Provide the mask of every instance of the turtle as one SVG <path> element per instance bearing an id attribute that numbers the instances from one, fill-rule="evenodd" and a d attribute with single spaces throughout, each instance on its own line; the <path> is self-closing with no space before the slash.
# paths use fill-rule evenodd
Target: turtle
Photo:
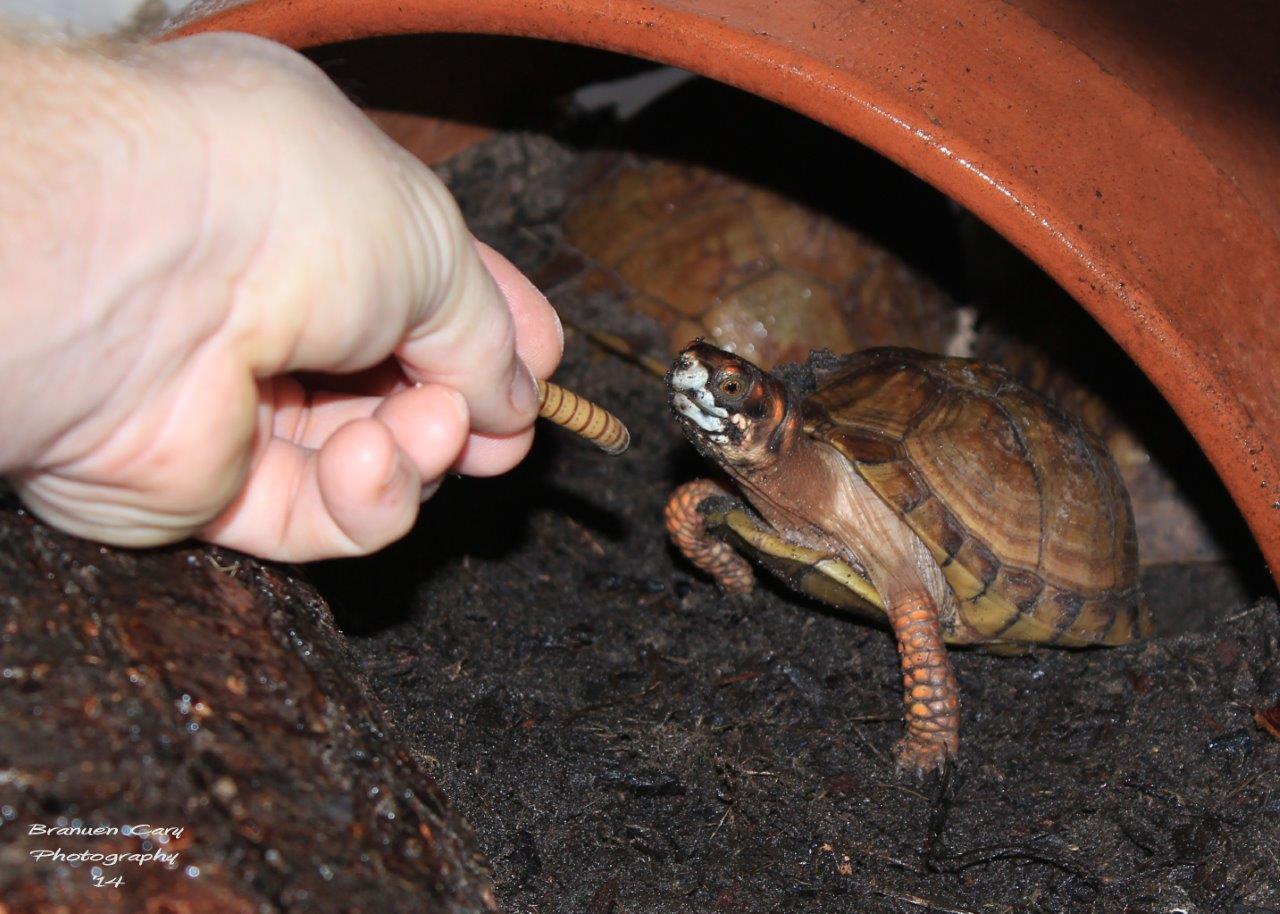
<path id="1" fill-rule="evenodd" d="M 1104 440 L 1118 463 L 1133 505 L 1144 565 L 1175 567 L 1220 562 L 1224 573 L 1204 578 L 1241 592 L 1233 565 L 1256 561 L 1248 532 L 1188 433 L 1131 361 L 1054 282 L 987 228 L 980 243 L 965 243 L 965 281 L 943 282 L 947 272 L 916 267 L 876 239 L 895 233 L 855 231 L 864 211 L 853 205 L 831 208 L 818 196 L 779 188 L 767 170 L 729 168 L 695 157 L 595 150 L 575 152 L 547 137 L 507 133 L 460 154 L 438 169 L 462 201 L 477 235 L 511 257 L 548 293 L 570 329 L 600 342 L 606 333 L 613 349 L 663 374 L 675 353 L 696 335 L 765 367 L 804 359 L 811 350 L 898 345 L 999 362 L 1027 384 L 1073 412 Z M 699 104 L 693 120 L 654 119 L 656 133 L 725 150 L 768 155 L 770 150 L 727 141 L 735 124 L 748 124 L 753 138 L 768 121 L 735 115 L 709 129 L 707 116 L 731 107 Z M 864 163 L 850 172 L 846 145 L 829 155 L 823 142 L 810 141 L 802 158 L 819 183 L 831 184 L 832 162 L 844 162 L 837 184 L 859 200 L 887 178 Z M 1153 587 L 1192 612 L 1197 602 L 1185 575 L 1147 575 Z M 923 201 L 910 206 L 931 249 L 948 247 Z M 796 162 L 792 141 L 803 124 L 787 121 L 787 157 Z M 894 184 L 894 193 L 912 199 L 904 186 Z M 978 224 L 966 216 L 960 227 Z"/>
<path id="2" fill-rule="evenodd" d="M 726 474 L 732 487 L 711 479 L 697 479 L 678 488 L 666 504 L 666 525 L 675 546 L 731 594 L 751 591 L 752 569 L 735 545 L 795 588 L 825 602 L 881 615 L 895 634 L 903 672 L 906 733 L 896 747 L 899 766 L 922 773 L 946 766 L 959 750 L 959 695 L 945 644 L 973 645 L 1006 652 L 1034 643 L 1072 647 L 1124 644 L 1149 635 L 1153 626 L 1138 582 L 1138 548 L 1132 509 L 1116 464 L 1101 441 L 1077 420 L 994 364 L 897 347 L 871 348 L 843 357 L 815 353 L 801 371 L 774 374 L 699 339 L 678 354 L 666 378 L 671 409 L 694 448 Z"/>
<path id="3" fill-rule="evenodd" d="M 999 241 L 974 242 L 970 265 L 974 297 L 966 306 L 887 249 L 828 213 L 719 171 L 682 162 L 604 154 L 585 162 L 577 191 L 563 219 L 564 242 L 616 275 L 621 287 L 615 293 L 625 307 L 603 309 L 588 326 L 605 329 L 629 327 L 626 310 L 655 322 L 658 331 L 620 334 L 664 362 L 697 335 L 766 369 L 804 359 L 815 347 L 844 352 L 861 347 L 897 345 L 998 362 L 1031 387 L 1069 410 L 1106 443 L 1131 495 L 1145 565 L 1200 563 L 1225 559 L 1216 529 L 1229 529 L 1203 497 L 1177 478 L 1203 480 L 1188 441 L 1160 444 L 1175 422 L 1135 368 L 1054 284 L 1024 258 L 992 250 Z M 1099 392 L 1125 389 L 1125 410 Z M 1026 341 L 1017 323 L 1029 323 L 1043 339 Z M 1087 350 L 1097 354 L 1083 365 L 1071 353 Z M 605 277 L 593 276 L 598 289 L 609 285 Z"/>
<path id="4" fill-rule="evenodd" d="M 565 243 L 620 280 L 627 307 L 655 322 L 662 340 L 650 340 L 647 349 L 668 358 L 693 336 L 704 337 L 765 367 L 803 359 L 813 348 L 853 349 L 856 341 L 944 349 L 957 334 L 958 306 L 939 288 L 880 245 L 832 217 L 764 188 L 696 164 L 604 154 L 589 159 L 563 223 Z M 587 271 L 582 284 L 609 285 L 609 278 Z"/>

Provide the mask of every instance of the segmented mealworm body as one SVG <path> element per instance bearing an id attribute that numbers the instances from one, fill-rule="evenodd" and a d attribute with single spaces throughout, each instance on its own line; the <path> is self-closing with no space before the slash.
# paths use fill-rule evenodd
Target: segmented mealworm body
<path id="1" fill-rule="evenodd" d="M 619 419 L 606 410 L 583 397 L 552 382 L 538 381 L 540 416 L 558 424 L 593 443 L 610 455 L 618 455 L 627 449 L 630 441 L 629 432 Z"/>

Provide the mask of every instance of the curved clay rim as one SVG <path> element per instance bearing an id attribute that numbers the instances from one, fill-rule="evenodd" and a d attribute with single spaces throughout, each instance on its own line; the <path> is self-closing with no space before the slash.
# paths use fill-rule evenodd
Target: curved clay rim
<path id="1" fill-rule="evenodd" d="M 249 31 L 299 47 L 374 35 L 420 32 L 508 34 L 561 40 L 625 53 L 693 70 L 784 104 L 871 146 L 960 202 L 1023 250 L 1072 294 L 1125 349 L 1168 399 L 1210 458 L 1246 518 L 1274 574 L 1280 571 L 1280 475 L 1274 444 L 1280 437 L 1280 228 L 1280 125 L 1274 116 L 1280 73 L 1266 39 L 1280 20 L 1263 2 L 1237 2 L 1232 19 L 1187 0 L 1131 3 L 1145 30 L 1135 42 L 1130 21 L 1109 18 L 1115 6 L 1063 0 L 939 0 L 926 6 L 868 0 L 544 0 L 217 0 L 196 4 L 170 34 L 215 30 Z"/>

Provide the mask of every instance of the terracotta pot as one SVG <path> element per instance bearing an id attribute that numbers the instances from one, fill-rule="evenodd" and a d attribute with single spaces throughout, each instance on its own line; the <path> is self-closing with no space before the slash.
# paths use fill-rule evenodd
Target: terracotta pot
<path id="1" fill-rule="evenodd" d="M 413 32 L 470 32 L 550 38 L 617 51 L 683 67 L 780 102 L 873 147 L 963 204 L 1028 254 L 1076 298 L 1135 360 L 1173 405 L 1225 481 L 1276 575 L 1280 567 L 1280 160 L 1280 56 L 1274 54 L 1280 8 L 1264 0 L 1213 5 L 1187 0 L 1140 0 L 1125 4 L 1061 0 L 940 0 L 929 5 L 869 0 L 249 0 L 215 3 L 197 3 L 175 33 L 222 29 L 257 33 L 299 47 L 365 36 Z"/>

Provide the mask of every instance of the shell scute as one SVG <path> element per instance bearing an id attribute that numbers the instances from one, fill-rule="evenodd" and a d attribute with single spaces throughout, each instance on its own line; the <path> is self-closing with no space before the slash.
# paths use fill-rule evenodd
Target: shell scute
<path id="1" fill-rule="evenodd" d="M 847 352 L 868 341 L 904 343 L 928 348 L 944 346 L 958 327 L 953 301 L 867 238 L 834 219 L 774 192 L 698 166 L 662 160 L 642 161 L 628 155 L 591 156 L 574 190 L 563 224 L 565 245 L 599 270 L 618 278 L 618 295 L 655 320 L 665 342 L 649 341 L 662 348 L 680 349 L 690 338 L 703 337 L 766 368 L 801 359 L 820 345 Z M 539 286 L 547 283 L 538 269 Z"/>
<path id="2" fill-rule="evenodd" d="M 860 352 L 818 380 L 821 385 L 807 400 L 809 432 L 837 448 L 880 496 L 897 509 L 939 563 L 958 600 L 958 627 L 953 640 L 1000 643 L 1033 642 L 1072 646 L 1121 643 L 1150 632 L 1150 620 L 1138 597 L 1136 536 L 1131 508 L 1116 466 L 1097 437 L 997 366 L 898 349 Z"/>
<path id="3" fill-rule="evenodd" d="M 1043 508 L 1042 542 L 1045 554 L 1039 568 L 1047 578 L 1062 586 L 1097 592 L 1126 585 L 1127 568 L 1136 562 L 1136 537 L 1131 511 L 1117 471 L 1110 462 L 1100 441 L 1080 427 L 1065 435 L 1061 415 L 1053 407 L 1023 389 L 1007 395 L 1033 465 L 1043 468 L 1038 481 Z"/>
<path id="4" fill-rule="evenodd" d="M 895 442 L 903 440 L 920 415 L 940 393 L 940 385 L 927 374 L 908 370 L 899 361 L 889 358 L 861 369 L 856 364 L 851 371 L 837 373 L 825 380 L 824 386 L 811 396 L 808 404 L 818 416 L 817 423 L 824 428 L 851 431 Z M 890 353 L 905 351 L 890 349 Z"/>
<path id="5" fill-rule="evenodd" d="M 953 562 L 944 569 L 944 573 L 961 601 L 977 602 L 986 597 L 995 582 L 1002 564 L 999 558 L 986 544 L 966 530 L 964 542 L 956 552 Z"/>
<path id="6" fill-rule="evenodd" d="M 923 497 L 913 504 L 896 501 L 890 496 L 892 480 L 885 480 L 883 489 L 876 483 L 871 483 L 888 498 L 905 516 L 910 515 L 911 524 L 929 532 L 925 542 L 937 562 L 942 566 L 945 572 L 948 565 L 956 560 L 968 540 L 967 530 L 960 522 L 933 493 L 926 483 L 908 466 L 901 476 L 911 479 L 917 491 L 923 493 Z"/>
<path id="7" fill-rule="evenodd" d="M 841 452 L 869 468 L 882 464 L 894 464 L 895 466 L 883 472 L 887 484 L 890 479 L 900 474 L 903 455 L 901 447 L 898 443 L 870 433 L 865 433 L 855 429 L 832 427 L 829 439 Z"/>
<path id="8" fill-rule="evenodd" d="M 898 453 L 897 447 L 893 448 L 894 459 L 877 460 L 885 446 L 882 442 L 869 441 L 865 439 L 851 442 L 844 438 L 841 445 L 853 445 L 845 454 L 870 454 L 873 459 L 863 461 L 864 475 L 884 498 L 902 514 L 910 514 L 922 509 L 944 510 L 933 496 L 931 488 Z M 949 545 L 944 543 L 945 535 L 939 530 L 939 545 L 944 551 L 950 551 Z M 943 518 L 938 517 L 938 527 L 949 526 Z M 958 534 L 963 539 L 963 531 Z"/>
<path id="9" fill-rule="evenodd" d="M 904 444 L 912 464 L 927 481 L 937 495 L 969 530 L 977 530 L 991 549 L 1007 561 L 1025 569 L 1038 567 L 1042 535 L 1040 490 L 1036 467 L 997 401 L 959 390 L 941 394 Z M 993 508 L 1000 514 L 1000 523 L 994 523 Z"/>
<path id="10" fill-rule="evenodd" d="M 1032 613 L 1047 585 L 1044 578 L 1034 573 L 1004 565 L 998 573 L 995 588 L 1007 598 L 1022 614 Z"/>

